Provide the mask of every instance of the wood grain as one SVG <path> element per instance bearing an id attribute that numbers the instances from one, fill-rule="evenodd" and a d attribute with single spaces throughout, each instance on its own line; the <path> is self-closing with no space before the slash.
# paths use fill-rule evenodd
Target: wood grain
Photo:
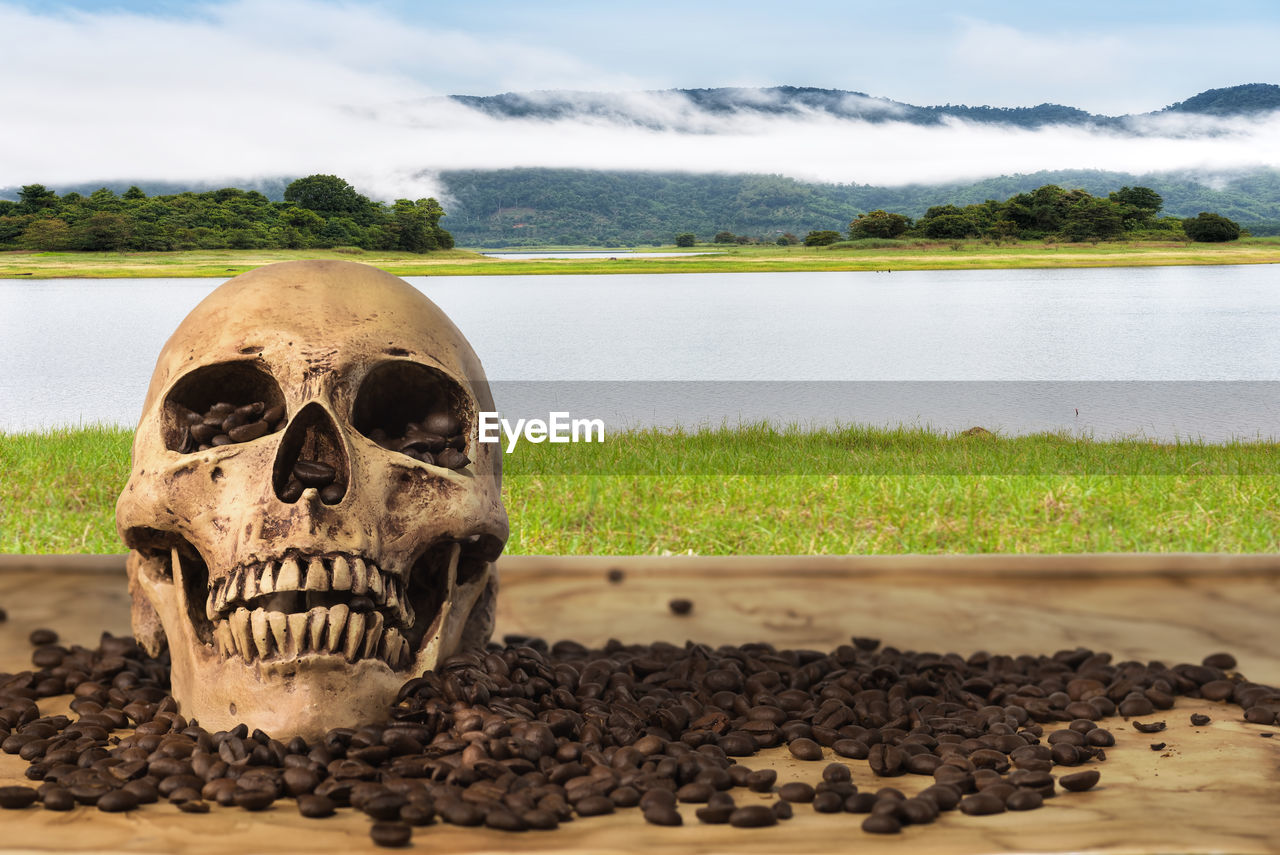
<path id="1" fill-rule="evenodd" d="M 627 642 L 694 640 L 712 644 L 766 641 L 782 646 L 829 648 L 855 635 L 875 636 L 902 649 L 1040 654 L 1078 646 L 1110 651 L 1119 659 L 1194 661 L 1223 649 L 1236 654 L 1241 672 L 1260 682 L 1280 684 L 1280 560 L 1275 556 L 1141 556 L 821 558 L 504 558 L 498 630 L 600 644 L 613 636 Z M 438 825 L 416 830 L 415 849 L 444 852 L 704 853 L 909 852 L 1275 852 L 1280 840 L 1280 738 L 1262 738 L 1271 729 L 1244 723 L 1237 707 L 1184 699 L 1159 717 L 1168 721 L 1163 752 L 1149 750 L 1155 737 L 1138 733 L 1120 718 L 1110 721 L 1118 743 L 1101 766 L 1103 784 L 1088 793 L 1059 795 L 1038 811 L 978 818 L 946 813 L 937 823 L 885 838 L 864 834 L 852 814 L 821 815 L 799 805 L 794 819 L 775 828 L 751 831 L 699 824 L 686 805 L 684 828 L 646 826 L 637 811 L 574 821 L 556 831 L 513 834 Z M 0 847 L 3 851 L 184 852 L 201 853 L 370 851 L 366 820 L 351 812 L 323 821 L 301 819 L 288 800 L 259 815 L 214 807 L 210 815 L 187 815 L 161 803 L 122 815 L 81 808 L 65 815 L 36 809 L 0 813 Z M 120 557 L 62 559 L 0 556 L 0 603 L 11 617 L 0 626 L 0 671 L 27 667 L 30 649 L 25 636 L 38 625 L 56 628 L 66 643 L 96 644 L 100 631 L 128 632 L 128 605 Z M 818 780 L 823 763 L 803 763 L 776 749 L 748 760 L 748 766 L 778 768 L 780 780 Z M 862 761 L 847 761 L 861 789 L 891 785 L 912 793 L 928 781 L 912 776 L 877 780 Z M 23 762 L 0 754 L 0 784 L 22 783 Z M 677 618 L 666 605 L 673 596 L 694 600 L 693 614 Z M 1187 718 L 1195 711 L 1211 715 L 1211 724 L 1193 728 Z M 618 585 L 605 580 L 610 567 L 625 571 Z M 734 790 L 740 804 L 762 797 Z"/>

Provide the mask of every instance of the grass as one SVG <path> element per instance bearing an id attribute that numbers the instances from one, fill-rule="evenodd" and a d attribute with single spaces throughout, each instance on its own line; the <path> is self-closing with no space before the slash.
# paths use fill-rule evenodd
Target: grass
<path id="1" fill-rule="evenodd" d="M 603 445 L 521 445 L 504 460 L 504 499 L 512 522 L 508 552 L 515 554 L 743 554 L 1057 552 L 1273 552 L 1280 548 L 1280 478 L 1275 471 L 1276 442 L 1162 444 L 1140 439 L 1106 442 L 1061 435 L 1018 437 L 948 435 L 913 429 L 883 430 L 856 427 L 808 432 L 759 426 L 689 432 L 637 431 L 609 436 Z M 28 434 L 0 434 L 0 552 L 116 552 L 122 549 L 113 529 L 114 502 L 127 476 L 131 430 L 87 427 Z"/>
<path id="2" fill-rule="evenodd" d="M 328 258 L 359 261 L 377 266 L 397 275 L 461 275 L 827 271 L 1034 268 L 1280 263 L 1280 237 L 1244 239 L 1224 244 L 1199 244 L 1176 241 L 1119 241 L 1094 244 L 1023 242 L 996 244 L 973 241 L 856 241 L 819 248 L 721 245 L 697 246 L 693 251 L 712 251 L 716 254 L 666 258 L 644 258 L 645 251 L 673 251 L 675 247 L 648 248 L 614 259 L 501 260 L 466 250 L 452 250 L 424 255 L 344 249 L 328 250 L 215 250 L 160 253 L 0 252 L 0 278 L 229 277 L 268 263 L 306 258 Z"/>

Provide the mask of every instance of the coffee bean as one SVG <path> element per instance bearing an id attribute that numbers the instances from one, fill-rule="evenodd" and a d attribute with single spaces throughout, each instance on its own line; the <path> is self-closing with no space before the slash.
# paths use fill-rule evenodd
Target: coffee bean
<path id="1" fill-rule="evenodd" d="M 178 809 L 185 813 L 190 813 L 201 814 L 210 812 L 210 807 L 208 803 L 202 800 L 196 799 L 185 801 L 177 804 Z"/>
<path id="2" fill-rule="evenodd" d="M 1237 662 L 1235 658 L 1232 654 L 1224 652 L 1220 652 L 1205 657 L 1202 661 L 1202 665 L 1224 671 L 1234 670 L 1237 666 Z"/>
<path id="3" fill-rule="evenodd" d="M 864 792 L 858 792 L 846 798 L 844 805 L 844 811 L 851 813 L 867 813 L 871 812 L 877 802 L 877 798 L 874 793 Z"/>
<path id="4" fill-rule="evenodd" d="M 1134 729 L 1141 733 L 1154 733 L 1162 731 L 1166 728 L 1166 722 L 1164 721 L 1145 723 L 1135 721 L 1133 724 Z"/>
<path id="5" fill-rule="evenodd" d="M 777 770 L 769 769 L 764 769 L 751 772 L 747 777 L 746 787 L 755 792 L 771 792 L 777 777 Z"/>
<path id="6" fill-rule="evenodd" d="M 461 422 L 457 417 L 446 411 L 439 411 L 429 414 L 422 422 L 422 431 L 441 436 L 453 436 L 461 432 Z"/>
<path id="7" fill-rule="evenodd" d="M 735 809 L 730 816 L 729 823 L 732 827 L 745 828 L 751 828 L 771 826 L 777 824 L 777 818 L 773 811 L 766 805 L 750 805 Z"/>
<path id="8" fill-rule="evenodd" d="M 677 598 L 669 601 L 668 605 L 671 613 L 682 616 L 690 614 L 694 605 L 691 600 L 683 598 Z"/>
<path id="9" fill-rule="evenodd" d="M 1086 734 L 1086 741 L 1088 745 L 1096 747 L 1110 747 L 1115 744 L 1115 740 L 1114 736 L 1110 731 L 1099 728 Z"/>
<path id="10" fill-rule="evenodd" d="M 230 428 L 227 432 L 228 437 L 235 443 L 249 442 L 266 435 L 270 432 L 270 426 L 264 421 L 255 421 L 245 424 Z"/>
<path id="11" fill-rule="evenodd" d="M 275 799 L 275 793 L 267 790 L 258 790 L 238 789 L 234 791 L 233 800 L 235 805 L 249 811 L 261 811 L 271 806 Z"/>
<path id="12" fill-rule="evenodd" d="M 1235 684 L 1227 680 L 1213 680 L 1202 685 L 1200 688 L 1201 697 L 1207 700 L 1214 701 L 1221 701 L 1226 700 L 1231 697 L 1235 689 Z"/>
<path id="13" fill-rule="evenodd" d="M 1277 715 L 1273 712 L 1260 706 L 1255 706 L 1246 710 L 1244 717 L 1245 721 L 1256 724 L 1270 725 L 1276 723 Z"/>
<path id="14" fill-rule="evenodd" d="M 855 647 L 859 650 L 868 652 L 876 650 L 880 644 L 880 640 L 875 638 L 865 637 L 855 637 L 851 639 Z"/>
<path id="15" fill-rule="evenodd" d="M 265 410 L 262 415 L 264 420 L 270 424 L 274 425 L 282 419 L 286 413 L 283 405 L 276 405 Z"/>
<path id="16" fill-rule="evenodd" d="M 850 781 L 852 777 L 849 767 L 842 763 L 837 763 L 833 762 L 824 768 L 823 773 L 823 780 L 829 782 L 837 782 Z"/>
<path id="17" fill-rule="evenodd" d="M 332 466 L 321 461 L 299 460 L 293 465 L 292 472 L 293 476 L 305 487 L 323 488 L 332 483 L 336 476 L 336 471 Z"/>
<path id="18" fill-rule="evenodd" d="M 711 806 L 709 805 L 695 810 L 695 815 L 699 821 L 708 824 L 725 824 L 729 822 L 730 817 L 735 809 L 733 805 L 721 805 Z"/>
<path id="19" fill-rule="evenodd" d="M 794 814 L 792 803 L 785 801 L 778 801 L 769 806 L 776 819 L 783 821 L 791 819 Z"/>
<path id="20" fill-rule="evenodd" d="M 465 454 L 458 450 L 450 447 L 442 450 L 435 456 L 435 464 L 443 468 L 455 470 L 461 469 L 467 466 L 471 461 Z"/>
<path id="21" fill-rule="evenodd" d="M 303 817 L 312 818 L 322 818 L 332 816 L 335 812 L 337 807 L 333 801 L 327 797 L 310 793 L 305 793 L 297 796 L 297 804 L 299 812 Z"/>
<path id="22" fill-rule="evenodd" d="M 963 813 L 971 815 L 987 815 L 1004 812 L 1006 808 L 1003 800 L 994 794 L 982 792 L 965 797 L 960 803 L 959 808 Z"/>
<path id="23" fill-rule="evenodd" d="M 903 752 L 896 747 L 880 743 L 870 747 L 868 759 L 871 769 L 877 776 L 896 776 L 903 773 L 906 758 Z"/>
<path id="24" fill-rule="evenodd" d="M 375 822 L 370 829 L 370 836 L 373 842 L 379 846 L 393 848 L 408 846 L 412 838 L 412 828 L 407 824 L 400 822 Z"/>
<path id="25" fill-rule="evenodd" d="M 902 826 L 898 818 L 889 814 L 872 814 L 865 819 L 861 826 L 863 831 L 876 834 L 896 834 L 901 832 Z"/>
<path id="26" fill-rule="evenodd" d="M 1194 713 L 1190 717 L 1190 723 L 1194 726 L 1205 726 L 1211 722 L 1210 716 L 1202 714 Z"/>
<path id="27" fill-rule="evenodd" d="M 625 577 L 625 571 L 617 567 L 608 569 L 606 576 L 608 582 L 612 584 L 618 584 L 624 581 Z"/>
<path id="28" fill-rule="evenodd" d="M 681 826 L 683 821 L 681 815 L 674 807 L 658 805 L 643 811 L 644 820 L 651 824 L 663 826 Z"/>
<path id="29" fill-rule="evenodd" d="M 9 809 L 19 809 L 27 807 L 34 803 L 38 797 L 38 791 L 32 788 L 18 785 L 0 787 L 0 808 Z"/>
<path id="30" fill-rule="evenodd" d="M 96 801 L 97 809 L 104 812 L 125 812 L 138 808 L 138 801 L 134 795 L 123 789 L 106 792 Z"/>
<path id="31" fill-rule="evenodd" d="M 839 793 L 827 791 L 827 792 L 818 793 L 813 799 L 813 807 L 816 812 L 825 813 L 837 813 L 842 811 L 845 799 Z"/>
<path id="32" fill-rule="evenodd" d="M 1059 779 L 1059 784 L 1065 789 L 1074 792 L 1088 790 L 1097 784 L 1100 778 L 1100 773 L 1096 770 L 1089 770 L 1064 776 Z"/>
<path id="33" fill-rule="evenodd" d="M 1006 798 L 1005 805 L 1009 810 L 1020 811 L 1037 809 L 1043 805 L 1043 796 L 1035 790 L 1029 789 L 1018 789 Z"/>
<path id="34" fill-rule="evenodd" d="M 613 813 L 615 804 L 606 796 L 598 795 L 596 796 L 589 796 L 578 801 L 574 806 L 577 813 L 583 817 L 595 816 Z"/>
<path id="35" fill-rule="evenodd" d="M 866 743 L 852 739 L 841 739 L 834 742 L 831 747 L 834 752 L 840 756 L 855 759 L 867 759 L 869 755 L 869 747 Z"/>
<path id="36" fill-rule="evenodd" d="M 801 737 L 791 740 L 788 744 L 788 749 L 794 758 L 804 761 L 817 761 L 823 759 L 823 752 L 821 747 L 813 740 L 805 737 Z"/>
<path id="37" fill-rule="evenodd" d="M 71 810 L 75 805 L 75 800 L 68 791 L 60 787 L 53 787 L 44 792 L 41 799 L 43 806 L 46 810 L 61 811 Z M 0 806 L 4 806 L 1 800 Z"/>
<path id="38" fill-rule="evenodd" d="M 30 644 L 37 647 L 55 644 L 58 640 L 58 635 L 54 630 L 46 628 L 39 628 L 32 631 L 28 637 Z"/>
<path id="39" fill-rule="evenodd" d="M 1120 714 L 1125 717 L 1132 717 L 1149 715 L 1154 712 L 1154 707 L 1150 701 L 1144 697 L 1132 697 L 1121 702 L 1118 707 Z"/>
<path id="40" fill-rule="evenodd" d="M 1151 743 L 1149 746 L 1151 751 L 1161 751 L 1166 747 L 1166 743 L 1161 742 L 1159 743 Z"/>
<path id="41" fill-rule="evenodd" d="M 815 797 L 815 791 L 813 786 L 803 782 L 792 782 L 783 785 L 778 790 L 778 796 L 782 799 L 789 802 L 808 803 L 812 802 Z"/>

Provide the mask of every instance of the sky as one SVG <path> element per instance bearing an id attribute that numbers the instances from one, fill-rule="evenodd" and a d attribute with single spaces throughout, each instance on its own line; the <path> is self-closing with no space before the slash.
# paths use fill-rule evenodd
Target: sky
<path id="1" fill-rule="evenodd" d="M 1261 164 L 1280 166 L 1280 123 L 1273 119 L 1202 128 L 1164 126 L 1137 140 L 1108 133 L 1060 129 L 1026 132 L 956 123 L 933 129 L 830 120 L 820 116 L 716 123 L 710 116 L 699 133 L 660 132 L 599 122 L 503 123 L 477 115 L 437 96 L 559 89 L 627 93 L 676 88 L 789 85 L 840 88 L 922 105 L 950 103 L 1023 107 L 1051 101 L 1109 115 L 1154 111 L 1207 89 L 1252 82 L 1280 83 L 1280 3 L 1236 0 L 1225 13 L 1204 2 L 1011 2 L 1000 0 L 898 4 L 819 0 L 795 5 L 749 1 L 724 4 L 477 0 L 458 2 L 283 0 L 73 2 L 0 0 L 8 83 L 1 89 L 0 186 L 124 179 L 215 182 L 335 172 L 382 199 L 439 192 L 436 171 L 462 167 L 545 166 L 774 172 L 809 180 L 887 184 L 962 179 L 1057 168 L 1220 171 Z M 626 95 L 648 110 L 681 110 L 669 97 Z"/>

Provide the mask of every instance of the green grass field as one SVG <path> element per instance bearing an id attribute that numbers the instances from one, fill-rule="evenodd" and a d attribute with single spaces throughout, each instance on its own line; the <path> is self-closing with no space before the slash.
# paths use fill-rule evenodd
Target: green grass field
<path id="1" fill-rule="evenodd" d="M 459 275 L 845 271 L 1093 267 L 1280 263 L 1280 237 L 1244 239 L 1222 244 L 1146 241 L 1117 241 L 1090 243 L 1015 242 L 998 245 L 979 241 L 884 241 L 828 247 L 701 245 L 693 250 L 715 254 L 668 258 L 643 258 L 645 251 L 672 251 L 675 247 L 646 248 L 635 255 L 606 259 L 505 260 L 487 257 L 463 249 L 423 255 L 355 250 L 221 250 L 137 253 L 0 251 L 0 278 L 229 277 L 268 263 L 309 258 L 343 259 L 371 264 L 397 275 Z"/>
<path id="2" fill-rule="evenodd" d="M 504 493 L 512 529 L 507 551 L 514 554 L 774 554 L 1172 551 L 1273 552 L 1280 548 L 1280 488 L 1275 443 L 1161 444 L 1143 440 L 1100 442 L 1058 435 L 1015 437 L 941 435 L 920 430 L 848 429 L 807 432 L 757 427 L 690 432 L 641 431 L 609 436 L 601 445 L 521 445 L 504 460 Z M 0 553 L 121 552 L 114 528 L 114 503 L 128 473 L 131 430 L 90 427 L 33 434 L 0 434 Z"/>

